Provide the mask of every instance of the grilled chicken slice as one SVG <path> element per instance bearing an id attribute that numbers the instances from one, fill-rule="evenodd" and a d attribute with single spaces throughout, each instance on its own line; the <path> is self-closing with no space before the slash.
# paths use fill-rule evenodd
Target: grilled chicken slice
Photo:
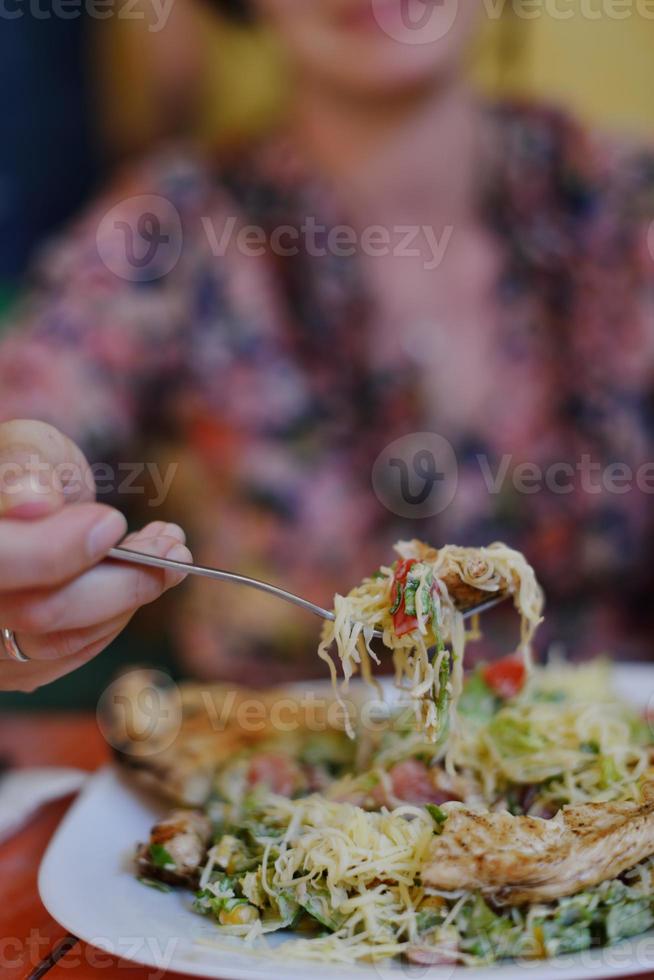
<path id="1" fill-rule="evenodd" d="M 149 842 L 138 846 L 136 857 L 136 864 L 140 874 L 176 885 L 196 886 L 200 867 L 204 864 L 211 837 L 211 822 L 202 812 L 191 810 L 175 810 L 152 828 Z"/>
<path id="2" fill-rule="evenodd" d="M 551 820 L 500 813 L 477 813 L 456 804 L 445 804 L 443 808 L 447 815 L 441 835 L 434 839 L 422 876 L 424 884 L 444 891 L 467 890 L 482 892 L 497 904 L 514 905 L 551 900 L 576 893 L 618 876 L 654 852 L 654 781 L 644 786 L 642 802 L 596 803 L 564 806 Z"/>
<path id="3" fill-rule="evenodd" d="M 510 591 L 510 586 L 508 582 L 502 584 L 497 591 L 490 591 L 481 589 L 462 581 L 454 571 L 443 576 L 442 580 L 457 608 L 460 612 L 465 612 L 491 600 L 508 595 Z"/>

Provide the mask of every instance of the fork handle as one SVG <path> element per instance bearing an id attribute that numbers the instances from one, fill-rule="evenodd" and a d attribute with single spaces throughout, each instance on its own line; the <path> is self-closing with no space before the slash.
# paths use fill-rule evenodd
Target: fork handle
<path id="1" fill-rule="evenodd" d="M 109 550 L 107 557 L 114 560 L 134 564 L 200 576 L 219 581 L 242 585 L 266 593 L 293 604 L 326 620 L 334 621 L 334 613 L 294 594 L 265 582 L 243 575 L 218 569 L 153 556 L 119 547 L 115 547 Z"/>

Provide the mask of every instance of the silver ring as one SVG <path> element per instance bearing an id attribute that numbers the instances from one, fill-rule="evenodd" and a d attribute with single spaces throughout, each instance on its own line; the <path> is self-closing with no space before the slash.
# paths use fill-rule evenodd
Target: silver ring
<path id="1" fill-rule="evenodd" d="M 22 652 L 16 640 L 14 632 L 10 629 L 2 628 L 0 634 L 2 640 L 2 644 L 6 653 L 10 659 L 22 663 L 30 662 L 30 658 Z"/>

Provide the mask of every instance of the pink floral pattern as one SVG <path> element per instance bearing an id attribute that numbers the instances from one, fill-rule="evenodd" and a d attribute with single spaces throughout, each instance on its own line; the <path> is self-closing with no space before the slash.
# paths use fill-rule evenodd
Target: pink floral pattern
<path id="1" fill-rule="evenodd" d="M 477 459 L 483 453 L 495 473 L 507 453 L 517 463 L 576 463 L 587 455 L 603 467 L 620 461 L 635 468 L 652 458 L 653 262 L 646 237 L 654 211 L 654 155 L 593 140 L 566 117 L 546 110 L 503 105 L 487 113 L 492 134 L 486 159 L 481 161 L 480 211 L 503 259 L 495 295 L 502 315 L 492 343 L 492 385 L 474 424 L 445 426 L 433 404 L 422 401 L 424 365 L 409 355 L 390 370 L 372 369 L 367 351 L 375 329 L 355 257 L 246 257 L 233 248 L 217 261 L 202 226 L 203 217 L 219 230 L 229 218 L 271 229 L 281 223 L 298 227 L 308 213 L 332 226 L 343 219 L 329 193 L 279 151 L 259 153 L 215 177 L 210 168 L 180 151 L 161 154 L 121 180 L 43 256 L 19 322 L 0 347 L 0 417 L 32 416 L 51 421 L 82 443 L 91 459 L 130 455 L 156 443 L 181 463 L 168 506 L 170 516 L 188 527 L 197 559 L 268 578 L 325 604 L 387 558 L 393 539 L 410 536 L 470 544 L 501 538 L 529 554 L 548 592 L 550 607 L 544 643 L 557 640 L 578 656 L 610 650 L 628 657 L 650 657 L 654 632 L 650 596 L 654 511 L 650 492 L 518 494 L 509 480 L 500 494 L 488 494 Z M 315 660 L 316 622 L 263 597 L 199 583 L 189 588 L 176 626 L 187 662 L 199 673 L 256 681 L 321 671 Z M 380 450 L 396 437 L 417 431 L 439 431 L 455 445 L 459 463 L 459 488 L 454 505 L 436 518 L 414 521 L 399 519 L 382 505 L 371 488 L 371 467 Z M 115 274 L 99 259 L 96 232 L 101 215 L 122 200 L 126 220 L 133 220 L 132 197 L 155 194 L 173 203 L 181 218 L 185 246 L 174 270 L 154 281 L 135 282 Z"/>

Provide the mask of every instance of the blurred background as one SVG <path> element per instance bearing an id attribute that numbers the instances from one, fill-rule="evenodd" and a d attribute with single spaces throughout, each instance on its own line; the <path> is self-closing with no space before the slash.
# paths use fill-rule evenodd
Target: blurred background
<path id="1" fill-rule="evenodd" d="M 121 170 L 170 140 L 191 143 L 212 159 L 230 159 L 283 119 L 290 93 L 284 63 L 273 37 L 259 27 L 241 27 L 220 17 L 213 6 L 200 0 L 174 0 L 164 26 L 153 30 L 156 3 L 129 0 L 129 17 L 54 16 L 56 0 L 39 0 L 37 16 L 25 15 L 0 21 L 0 85 L 10 96 L 3 109 L 0 148 L 0 334 L 5 330 L 27 287 L 31 265 L 50 239 Z M 650 144 L 654 126 L 654 59 L 654 21 L 634 3 L 627 17 L 593 16 L 593 0 L 560 1 L 567 16 L 549 16 L 547 3 L 534 20 L 507 12 L 501 19 L 485 18 L 467 65 L 467 75 L 483 98 L 525 101 L 557 107 L 593 130 L 623 135 L 636 144 Z M 0 696 L 0 705 L 91 705 L 120 663 L 152 659 L 183 672 L 167 647 L 166 602 L 143 612 L 109 656 L 32 696 Z M 588 533 L 575 558 L 601 569 L 602 588 L 612 589 L 610 564 L 628 536 L 649 523 L 640 501 L 631 531 L 613 500 L 606 511 L 588 518 Z M 551 567 L 558 569 L 580 521 L 572 512 L 564 529 L 549 515 L 544 515 L 541 539 L 525 519 L 521 529 L 553 556 Z M 198 474 L 178 444 L 173 453 L 182 474 L 163 517 L 184 523 Z M 586 193 L 571 182 L 564 190 L 575 221 L 583 222 L 595 205 L 593 188 Z M 584 437 L 587 405 L 571 395 L 566 424 L 574 439 Z M 651 395 L 640 390 L 630 402 L 639 429 L 651 435 Z M 224 438 L 212 423 L 193 431 L 206 450 Z M 503 530 L 502 502 L 497 513 L 474 526 Z M 477 442 L 468 435 L 456 446 L 472 457 Z M 283 562 L 268 574 L 283 583 Z M 640 596 L 650 585 L 640 575 L 635 592 Z M 614 538 L 608 551 L 596 526 Z M 564 599 L 576 610 L 575 586 Z M 274 534 L 262 518 L 261 539 Z M 603 443 L 607 459 L 613 459 L 614 445 Z M 625 599 L 626 610 L 637 601 L 631 593 Z M 633 271 L 630 266 L 620 280 L 623 286 Z M 596 616 L 596 627 L 601 634 L 605 622 Z M 205 482 L 207 497 L 215 487 Z M 188 397 L 183 410 L 194 409 Z M 165 459 L 168 446 L 159 447 Z"/>
<path id="2" fill-rule="evenodd" d="M 5 309 L 16 294 L 34 247 L 69 217 L 117 163 L 142 154 L 163 138 L 185 134 L 205 147 L 231 148 L 274 124 L 283 112 L 285 101 L 284 73 L 274 42 L 265 32 L 229 25 L 200 0 L 176 0 L 164 29 L 152 31 L 150 5 L 132 5 L 134 19 L 69 19 L 23 17 L 3 22 L 0 34 L 0 79 L 3 91 L 13 93 L 3 109 L 3 135 L 0 144 L 0 302 Z M 590 0 L 574 0 L 561 5 L 565 18 L 542 15 L 533 20 L 515 19 L 511 30 L 504 20 L 488 20 L 468 69 L 475 84 L 485 94 L 533 98 L 566 108 L 591 125 L 648 138 L 654 131 L 654 102 L 651 97 L 654 81 L 654 19 L 639 17 L 637 8 L 625 19 L 583 16 Z M 50 0 L 44 0 L 40 7 L 47 16 Z"/>

